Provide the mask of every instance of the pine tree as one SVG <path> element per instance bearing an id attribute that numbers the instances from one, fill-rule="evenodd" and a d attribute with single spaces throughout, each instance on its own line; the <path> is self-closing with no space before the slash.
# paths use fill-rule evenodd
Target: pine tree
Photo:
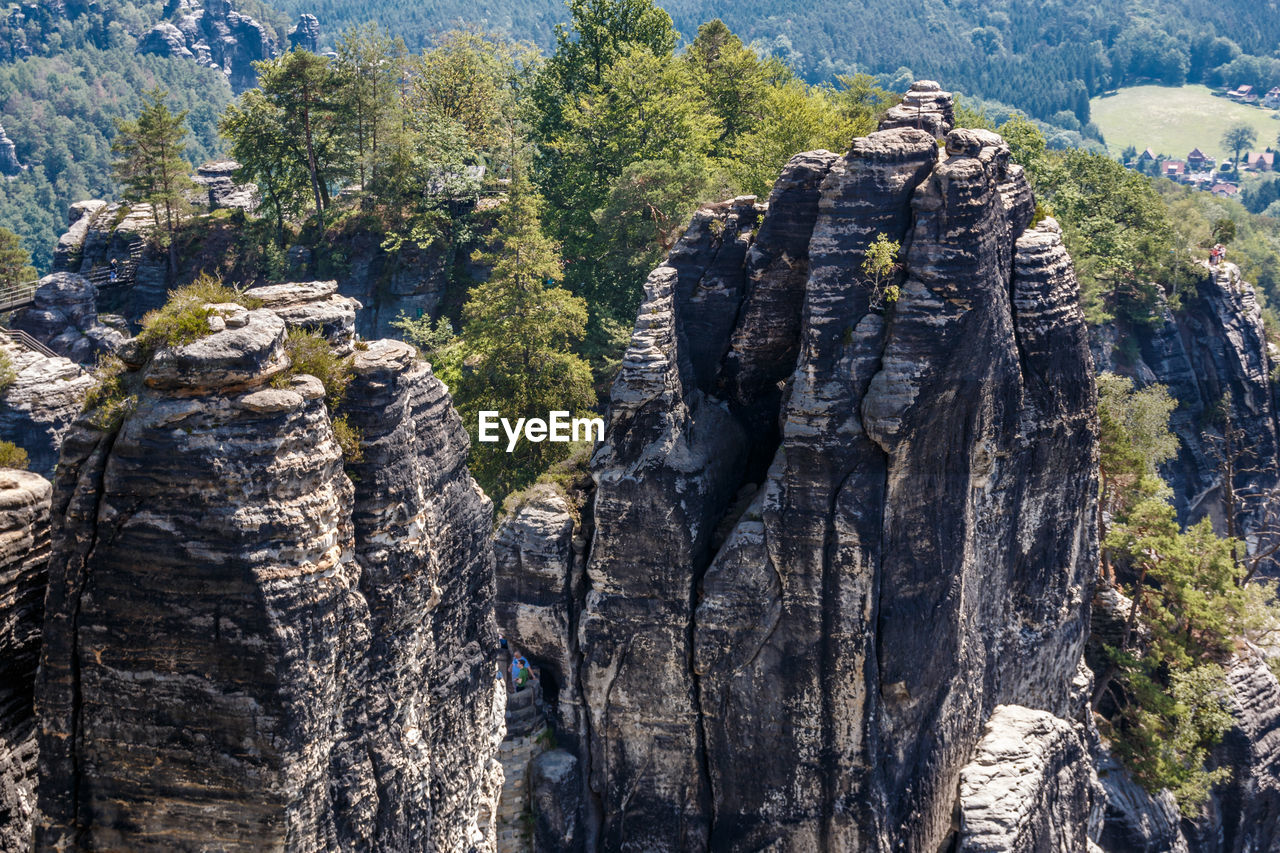
<path id="1" fill-rule="evenodd" d="M 30 264 L 30 254 L 22 247 L 20 238 L 8 229 L 0 228 L 0 286 L 6 287 L 34 280 L 37 272 Z"/>
<path id="2" fill-rule="evenodd" d="M 116 121 L 117 134 L 111 149 L 117 158 L 113 165 L 115 175 L 124 187 L 124 199 L 150 203 L 157 231 L 163 231 L 169 251 L 171 269 L 176 269 L 173 239 L 182 214 L 187 206 L 185 193 L 194 186 L 190 178 L 190 166 L 184 158 L 187 110 L 174 114 L 167 105 L 168 93 L 158 88 L 146 93 L 147 102 L 136 120 Z"/>
<path id="3" fill-rule="evenodd" d="M 586 333 L 587 303 L 557 285 L 562 277 L 558 246 L 543 234 L 540 220 L 541 200 L 518 174 L 509 198 L 497 223 L 495 241 L 487 251 L 476 254 L 476 261 L 493 266 L 490 279 L 474 288 L 463 312 L 462 344 L 466 356 L 454 384 L 456 405 L 473 426 L 480 410 L 498 410 L 507 419 L 544 417 L 553 409 L 579 414 L 595 405 L 590 366 L 569 348 Z M 570 444 L 521 441 L 514 453 L 507 453 L 505 444 L 473 444 L 472 470 L 482 485 L 496 499 L 526 485 L 555 462 L 569 454 Z"/>

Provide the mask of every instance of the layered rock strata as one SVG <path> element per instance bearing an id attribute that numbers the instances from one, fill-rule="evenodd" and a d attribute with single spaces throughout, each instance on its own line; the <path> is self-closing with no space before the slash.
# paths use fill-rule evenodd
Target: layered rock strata
<path id="1" fill-rule="evenodd" d="M 1280 355 L 1268 342 L 1255 289 L 1241 278 L 1237 266 L 1225 262 L 1206 272 L 1203 278 L 1181 294 L 1176 311 L 1164 305 L 1150 326 L 1101 326 L 1094 334 L 1093 349 L 1099 368 L 1129 376 L 1140 386 L 1158 383 L 1166 386 L 1178 404 L 1171 416 L 1170 427 L 1179 439 L 1179 453 L 1163 467 L 1162 474 L 1173 490 L 1173 499 L 1181 520 L 1187 524 L 1209 516 L 1224 535 L 1231 529 L 1227 521 L 1226 457 L 1233 457 L 1233 483 L 1238 513 L 1236 533 L 1254 549 L 1268 547 L 1266 530 L 1280 526 L 1280 514 L 1272 509 L 1280 498 L 1280 387 L 1274 378 Z M 1222 439 L 1227 429 L 1236 434 L 1230 452 Z M 1267 570 L 1278 571 L 1274 560 Z"/>
<path id="2" fill-rule="evenodd" d="M 122 406 L 88 413 L 68 434 L 54 490 L 54 544 L 37 701 L 41 750 L 36 849 L 282 849 L 493 850 L 492 809 L 502 777 L 494 756 L 502 734 L 500 692 L 495 679 L 490 506 L 465 469 L 468 440 L 443 386 L 405 344 L 381 341 L 355 347 L 343 414 L 359 442 L 359 458 L 344 462 L 318 379 L 287 375 L 286 322 L 272 310 L 219 308 L 222 330 L 187 345 L 163 349 L 125 375 Z"/>
<path id="3" fill-rule="evenodd" d="M 1070 720 L 1081 700 L 1071 687 L 1083 647 L 1095 561 L 1095 404 L 1088 342 L 1071 265 L 1052 219 L 1029 228 L 1034 204 L 1023 176 L 1000 137 L 984 131 L 950 131 L 950 97 L 925 84 L 913 90 L 937 127 L 896 126 L 855 140 L 845 156 L 813 151 L 788 163 L 766 207 L 749 197 L 700 211 L 667 261 L 650 275 L 629 349 L 612 392 L 606 439 L 592 460 L 594 523 L 575 642 L 560 613 L 574 613 L 564 512 L 519 516 L 501 532 L 520 554 L 542 555 L 532 571 L 510 560 L 501 568 L 542 589 L 537 620 L 503 604 L 503 630 L 520 645 L 548 646 L 537 664 L 576 668 L 588 714 L 571 737 L 599 807 L 600 850 L 939 850 L 954 842 L 962 770 L 979 755 L 984 726 L 1000 705 Z M 868 247 L 880 234 L 903 244 L 897 303 L 885 305 L 863 268 Z M 1060 813 L 1029 818 L 1035 826 L 1087 826 L 1094 788 L 1075 779 Z M 1043 762 L 1039 792 L 1058 786 L 1055 759 Z M 546 529 L 542 547 L 530 541 L 535 526 Z"/>
<path id="4" fill-rule="evenodd" d="M 50 482 L 35 473 L 0 468 L 0 849 L 17 853 L 29 850 L 36 803 L 37 742 L 33 695 L 39 653 L 49 547 Z"/>
<path id="5" fill-rule="evenodd" d="M 1101 810 L 1101 792 L 1089 758 L 1082 726 L 1062 720 L 1049 713 L 1016 706 L 999 706 L 988 720 L 972 761 L 960 773 L 960 838 L 957 850 L 966 853 L 1057 853 L 1061 851 L 1085 851 L 1089 845 L 1090 822 L 1080 822 L 1080 815 Z"/>
<path id="6" fill-rule="evenodd" d="M 89 390 L 94 383 L 93 378 L 72 361 L 62 357 L 50 358 L 43 354 L 5 340 L 0 340 L 0 350 L 9 358 L 14 374 L 13 382 L 0 391 L 0 438 L 15 444 L 27 451 L 30 469 L 51 479 L 58 460 L 62 439 L 80 413 Z"/>
<path id="7" fill-rule="evenodd" d="M 274 58 L 279 51 L 275 36 L 267 27 L 251 17 L 236 11 L 231 0 L 204 0 L 202 8 L 189 0 L 182 0 L 175 23 L 166 21 L 157 24 L 139 40 L 137 52 L 192 60 L 203 66 L 223 71 L 234 91 L 238 93 L 257 85 L 257 75 L 252 62 Z"/>

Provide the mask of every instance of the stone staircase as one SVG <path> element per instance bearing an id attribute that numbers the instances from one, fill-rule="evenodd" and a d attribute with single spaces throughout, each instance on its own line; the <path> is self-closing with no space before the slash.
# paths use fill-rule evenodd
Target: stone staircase
<path id="1" fill-rule="evenodd" d="M 507 735 L 499 749 L 499 758 L 505 777 L 499 800 L 497 819 L 497 853 L 532 853 L 532 822 L 529 810 L 528 769 L 533 758 L 547 749 L 550 742 L 550 732 L 541 705 L 541 689 L 536 678 L 522 690 L 516 692 L 510 685 L 509 671 L 510 655 L 504 655 L 504 676 L 508 691 L 506 710 Z"/>

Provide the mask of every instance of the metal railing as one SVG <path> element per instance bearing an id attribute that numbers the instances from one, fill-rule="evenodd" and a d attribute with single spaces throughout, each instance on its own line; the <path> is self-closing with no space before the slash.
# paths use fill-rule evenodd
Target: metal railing
<path id="1" fill-rule="evenodd" d="M 134 282 L 145 244 L 143 240 L 138 240 L 129 245 L 129 254 L 124 264 L 118 267 L 113 278 L 109 265 L 95 266 L 83 275 L 91 282 L 100 288 L 109 287 L 130 286 Z"/>
<path id="2" fill-rule="evenodd" d="M 55 352 L 24 331 L 15 329 L 2 329 L 0 332 L 13 343 L 51 358 L 59 356 Z"/>
<path id="3" fill-rule="evenodd" d="M 0 312 L 9 311 L 32 304 L 39 281 L 23 282 L 0 286 Z"/>

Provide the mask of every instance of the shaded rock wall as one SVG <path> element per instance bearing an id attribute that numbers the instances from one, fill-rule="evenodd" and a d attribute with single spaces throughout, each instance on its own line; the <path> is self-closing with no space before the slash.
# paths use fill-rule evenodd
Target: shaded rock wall
<path id="1" fill-rule="evenodd" d="M 100 322 L 97 307 L 98 287 L 87 279 L 74 273 L 56 272 L 41 279 L 35 292 L 33 304 L 15 312 L 11 322 L 12 327 L 26 332 L 58 354 L 78 363 L 89 365 L 95 364 L 101 355 L 113 353 L 127 336 L 117 329 L 107 326 Z"/>
<path id="2" fill-rule="evenodd" d="M 747 198 L 701 210 L 667 261 L 650 275 L 629 349 L 613 389 L 605 441 L 592 460 L 594 521 L 576 648 L 558 613 L 574 611 L 563 545 L 566 513 L 545 516 L 546 544 L 538 547 L 530 514 L 510 520 L 498 536 L 520 554 L 548 555 L 534 571 L 508 559 L 499 572 L 522 572 L 519 582 L 500 581 L 500 599 L 534 583 L 547 597 L 538 620 L 519 621 L 522 603 L 501 605 L 503 630 L 523 649 L 530 639 L 547 647 L 541 666 L 578 662 L 587 727 L 572 733 L 600 810 L 600 850 L 888 849 L 934 851 L 954 842 L 959 782 L 997 705 L 1014 705 L 1068 720 L 1080 701 L 1071 688 L 1084 640 L 1094 567 L 1095 433 L 1092 366 L 1072 268 L 1052 219 L 1028 230 L 1033 205 L 1024 178 L 994 133 L 949 130 L 948 99 L 934 87 L 916 93 L 936 105 L 936 132 L 898 127 L 855 140 L 845 156 L 815 151 L 792 159 L 765 207 Z M 902 297 L 886 311 L 876 308 L 861 263 L 879 233 L 903 242 Z M 1076 797 L 1049 824 L 1087 826 L 1093 793 Z"/>
<path id="3" fill-rule="evenodd" d="M 443 386 L 405 345 L 385 340 L 357 348 L 344 412 L 361 436 L 362 461 L 344 465 L 318 379 L 306 376 L 270 383 L 287 365 L 284 320 L 269 308 L 228 313 L 224 330 L 186 346 L 162 350 L 126 377 L 137 400 L 119 425 L 98 427 L 91 416 L 78 422 L 65 441 L 55 489 L 55 530 L 40 679 L 37 686 L 41 750 L 36 849 L 203 849 L 215 838 L 219 849 L 383 849 L 492 850 L 492 807 L 501 778 L 494 756 L 501 734 L 501 705 L 495 680 L 489 504 L 464 467 L 468 440 Z"/>
<path id="4" fill-rule="evenodd" d="M 1184 524 L 1209 516 L 1220 532 L 1226 532 L 1221 441 L 1224 411 L 1237 429 L 1243 430 L 1242 455 L 1234 483 L 1237 493 L 1259 493 L 1280 488 L 1280 390 L 1270 376 L 1277 366 L 1276 354 L 1268 347 L 1255 290 L 1240 278 L 1237 266 L 1223 262 L 1182 295 L 1177 311 L 1164 309 L 1155 325 L 1131 327 L 1105 326 L 1096 330 L 1092 346 L 1099 370 L 1109 370 L 1131 377 L 1140 385 L 1163 383 L 1178 403 L 1169 423 L 1181 443 L 1178 455 L 1165 465 L 1162 474 L 1173 490 L 1175 506 Z M 1241 535 L 1248 536 L 1260 523 L 1261 508 L 1255 501 L 1243 517 Z"/>
<path id="5" fill-rule="evenodd" d="M 39 653 L 49 546 L 49 515 L 51 483 L 34 473 L 0 468 L 0 849 L 14 853 L 29 850 L 36 799 L 37 740 L 33 695 Z"/>

